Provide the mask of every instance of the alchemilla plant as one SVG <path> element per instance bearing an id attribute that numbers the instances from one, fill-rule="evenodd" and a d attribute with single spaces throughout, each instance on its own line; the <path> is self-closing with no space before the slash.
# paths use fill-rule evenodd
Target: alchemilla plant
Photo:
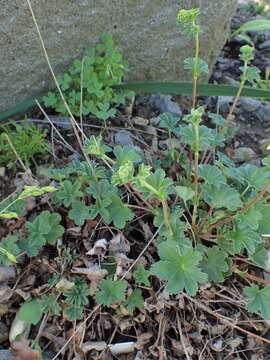
<path id="1" fill-rule="evenodd" d="M 127 70 L 127 63 L 123 58 L 120 52 L 115 48 L 112 36 L 108 34 L 103 34 L 99 43 L 93 48 L 87 51 L 81 60 L 76 59 L 68 71 L 62 76 L 57 77 L 59 84 L 71 111 L 76 116 L 80 116 L 93 115 L 104 121 L 116 114 L 115 106 L 124 103 L 126 97 L 133 94 L 129 91 L 115 90 L 114 86 L 121 84 L 124 76 Z M 59 93 L 55 92 L 49 92 L 43 99 L 45 105 L 54 109 L 56 112 L 67 115 L 67 111 L 65 106 Z"/>
<path id="2" fill-rule="evenodd" d="M 264 269 L 267 258 L 267 238 L 270 233 L 270 158 L 264 159 L 262 168 L 248 163 L 238 166 L 222 152 L 227 136 L 231 134 L 230 122 L 218 114 L 210 114 L 202 107 L 197 105 L 197 83 L 201 75 L 209 70 L 207 65 L 199 56 L 199 44 L 200 27 L 198 21 L 199 9 L 180 10 L 178 17 L 179 24 L 195 42 L 195 56 L 185 61 L 186 68 L 190 71 L 194 84 L 192 109 L 182 120 L 170 114 L 163 114 L 159 119 L 159 126 L 168 131 L 169 148 L 149 164 L 142 153 L 129 146 L 111 148 L 105 144 L 101 136 L 91 136 L 84 144 L 85 161 L 75 160 L 62 169 L 52 168 L 46 171 L 46 177 L 55 185 L 39 192 L 34 188 L 27 190 L 39 196 L 44 192 L 51 192 L 53 210 L 42 212 L 31 221 L 26 222 L 23 238 L 13 236 L 0 241 L 1 256 L 0 261 L 5 264 L 12 262 L 22 251 L 30 257 L 36 256 L 44 246 L 54 246 L 60 238 L 67 242 L 68 233 L 63 226 L 63 213 L 78 228 L 83 228 L 88 221 L 92 220 L 118 231 L 128 234 L 138 211 L 147 213 L 151 228 L 156 234 L 157 255 L 154 263 L 146 265 L 139 264 L 131 270 L 131 278 L 106 272 L 106 264 L 102 262 L 106 256 L 97 259 L 95 265 L 102 275 L 94 293 L 89 293 L 87 281 L 82 275 L 64 282 L 56 275 L 51 281 L 51 295 L 32 300 L 21 307 L 20 317 L 36 324 L 43 314 L 59 315 L 61 310 L 70 321 L 83 318 L 84 307 L 88 305 L 91 295 L 95 302 L 106 307 L 124 307 L 130 314 L 144 305 L 144 297 L 140 287 L 158 286 L 155 276 L 169 294 L 176 295 L 184 292 L 189 296 L 196 296 L 202 283 L 221 283 L 232 276 L 242 276 L 247 283 L 243 291 L 248 311 L 258 314 L 266 319 L 270 319 L 270 286 L 261 286 L 262 282 L 252 283 L 250 275 L 240 271 L 236 259 L 246 261 Z M 85 60 L 84 71 L 89 82 L 98 82 L 95 69 L 106 78 L 107 74 L 122 77 L 122 66 L 107 68 L 103 58 L 92 54 L 89 63 Z M 236 102 L 246 81 L 252 82 L 255 74 L 249 66 L 253 51 L 251 47 L 243 46 L 240 57 L 243 62 L 241 82 L 238 94 L 229 115 L 231 121 Z M 1 213 L 12 218 L 16 212 L 16 201 L 12 199 L 10 204 L 6 203 Z M 67 88 L 73 85 L 75 94 L 80 86 L 79 77 L 74 83 L 71 77 L 66 79 Z M 82 63 L 76 63 L 72 71 L 79 76 Z M 99 95 L 101 104 L 110 92 L 105 92 Z M 203 118 L 211 121 L 212 127 L 203 126 Z M 173 178 L 168 175 L 171 168 L 178 169 Z M 74 101 L 72 109 L 78 115 L 79 109 Z M 112 259 L 116 255 L 111 251 L 107 255 Z M 34 319 L 30 310 L 36 309 Z M 23 195 L 17 201 L 25 200 Z"/>

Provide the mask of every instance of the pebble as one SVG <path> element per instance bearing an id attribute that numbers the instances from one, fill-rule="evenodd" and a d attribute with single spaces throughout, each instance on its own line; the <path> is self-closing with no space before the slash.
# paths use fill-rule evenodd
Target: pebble
<path id="1" fill-rule="evenodd" d="M 157 109 L 162 113 L 170 113 L 175 114 L 181 116 L 182 112 L 180 107 L 177 103 L 172 100 L 172 96 L 168 95 L 162 95 L 158 94 L 156 95 L 151 95 L 148 99 L 148 103 L 153 107 Z"/>
<path id="2" fill-rule="evenodd" d="M 149 120 L 148 119 L 136 116 L 137 117 L 133 117 L 132 120 L 132 122 L 136 125 L 143 126 L 147 126 L 149 124 Z"/>
<path id="3" fill-rule="evenodd" d="M 240 104 L 243 110 L 249 112 L 254 112 L 258 110 L 262 105 L 261 101 L 255 99 L 249 98 L 243 98 L 240 100 Z"/>
<path id="4" fill-rule="evenodd" d="M 236 149 L 235 150 L 235 160 L 238 162 L 245 162 L 253 159 L 256 158 L 256 154 L 253 150 L 253 149 L 246 147 L 240 147 Z"/>
<path id="5" fill-rule="evenodd" d="M 270 49 L 270 40 L 267 40 L 265 41 L 258 46 L 259 49 L 262 50 Z"/>
<path id="6" fill-rule="evenodd" d="M 132 139 L 131 133 L 125 130 L 121 130 L 114 135 L 114 139 L 115 145 L 127 146 L 134 146 L 133 137 Z"/>

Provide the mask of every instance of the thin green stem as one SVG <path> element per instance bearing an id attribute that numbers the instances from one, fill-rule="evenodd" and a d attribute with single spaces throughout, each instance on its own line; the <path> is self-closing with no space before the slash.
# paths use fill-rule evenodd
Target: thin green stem
<path id="1" fill-rule="evenodd" d="M 194 110 L 196 106 L 197 90 L 197 86 L 198 76 L 197 72 L 199 55 L 199 50 L 200 46 L 199 39 L 199 34 L 197 31 L 195 39 L 195 62 L 194 66 L 195 68 L 193 82 L 193 90 L 192 103 L 192 107 Z"/>
<path id="2" fill-rule="evenodd" d="M 248 63 L 246 60 L 244 63 L 244 68 L 241 82 L 237 93 L 235 97 L 232 105 L 230 109 L 229 113 L 227 117 L 227 121 L 231 121 L 233 117 L 233 114 L 236 108 L 236 106 L 238 102 L 245 84 L 246 80 L 246 76 L 248 67 Z"/>

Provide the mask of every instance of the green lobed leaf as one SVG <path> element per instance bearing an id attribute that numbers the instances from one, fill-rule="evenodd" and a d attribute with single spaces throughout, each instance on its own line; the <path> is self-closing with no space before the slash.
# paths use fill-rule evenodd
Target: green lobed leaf
<path id="1" fill-rule="evenodd" d="M 57 203 L 61 203 L 66 207 L 70 207 L 71 204 L 83 196 L 83 194 L 80 190 L 81 186 L 80 182 L 76 181 L 75 184 L 68 180 L 65 180 L 63 183 L 62 188 L 56 193 L 54 198 Z"/>
<path id="2" fill-rule="evenodd" d="M 76 200 L 78 201 L 73 201 L 71 209 L 68 213 L 69 218 L 74 221 L 77 226 L 82 226 L 85 222 L 87 220 L 91 218 L 90 212 L 90 208 L 85 205 L 82 201 L 80 201 Z"/>
<path id="3" fill-rule="evenodd" d="M 37 255 L 43 246 L 47 244 L 54 244 L 58 238 L 62 236 L 64 232 L 64 228 L 59 224 L 61 220 L 61 216 L 57 213 L 51 213 L 48 211 L 44 211 L 35 218 L 33 222 L 27 222 L 26 227 L 29 232 L 29 236 L 20 242 L 20 248 L 27 252 L 28 256 L 32 257 Z"/>
<path id="4" fill-rule="evenodd" d="M 205 183 L 211 185 L 226 184 L 226 179 L 225 177 L 218 167 L 214 165 L 204 164 L 200 164 L 199 167 L 199 177 L 204 179 Z"/>
<path id="5" fill-rule="evenodd" d="M 124 303 L 124 305 L 130 314 L 132 314 L 136 309 L 140 309 L 143 308 L 144 304 L 144 298 L 143 298 L 141 289 L 134 289 L 130 296 L 127 299 Z"/>
<path id="6" fill-rule="evenodd" d="M 53 315 L 59 316 L 61 312 L 61 308 L 57 300 L 57 298 L 55 295 L 51 294 L 47 295 L 43 295 L 40 301 L 43 313 L 47 314 L 50 316 L 55 316 Z"/>
<path id="7" fill-rule="evenodd" d="M 165 172 L 161 169 L 156 169 L 155 173 L 145 172 L 145 167 L 140 167 L 139 174 L 135 177 L 133 182 L 136 188 L 144 194 L 145 199 L 154 198 L 158 199 L 161 201 L 166 200 L 166 199 L 171 191 L 171 187 L 173 183 L 171 179 L 167 178 Z"/>
<path id="8" fill-rule="evenodd" d="M 134 213 L 125 205 L 117 194 L 113 193 L 109 194 L 111 202 L 108 206 L 107 208 L 108 212 L 109 210 L 110 222 L 112 221 L 113 222 L 115 227 L 119 229 L 123 229 L 128 221 L 131 221 L 134 217 Z"/>
<path id="9" fill-rule="evenodd" d="M 141 285 L 150 286 L 150 283 L 149 278 L 151 274 L 152 273 L 144 268 L 143 264 L 139 264 L 137 268 L 132 275 L 136 283 L 137 284 Z"/>
<path id="10" fill-rule="evenodd" d="M 228 254 L 217 246 L 213 246 L 212 248 L 207 248 L 206 252 L 201 263 L 201 267 L 203 271 L 204 272 L 208 275 L 208 279 L 211 281 L 218 282 L 223 282 L 225 278 L 226 273 L 230 270 Z"/>
<path id="11" fill-rule="evenodd" d="M 164 113 L 160 115 L 158 119 L 159 119 L 159 127 L 165 129 L 166 129 L 172 133 L 176 130 L 177 125 L 180 119 L 179 120 L 179 116 L 171 113 Z"/>
<path id="12" fill-rule="evenodd" d="M 175 190 L 177 194 L 184 202 L 185 204 L 188 200 L 192 200 L 195 194 L 194 190 L 188 187 L 184 186 L 177 186 L 176 185 Z"/>
<path id="13" fill-rule="evenodd" d="M 134 147 L 130 146 L 123 146 L 116 145 L 113 151 L 119 165 L 124 165 L 128 162 L 135 163 L 137 163 L 141 161 L 141 156 L 135 151 Z"/>
<path id="14" fill-rule="evenodd" d="M 225 235 L 226 239 L 228 242 L 232 242 L 234 250 L 235 253 L 239 253 L 240 254 L 245 248 L 250 256 L 251 255 L 255 252 L 256 246 L 262 242 L 262 238 L 258 233 L 247 228 L 243 229 L 238 228 L 234 230 L 229 232 Z"/>
<path id="15" fill-rule="evenodd" d="M 152 265 L 152 273 L 167 282 L 166 289 L 171 294 L 177 294 L 185 289 L 190 296 L 194 296 L 198 290 L 198 283 L 205 283 L 207 280 L 207 275 L 200 270 L 199 265 L 202 258 L 201 254 L 191 248 L 182 247 L 181 252 L 179 248 L 173 241 L 164 241 L 158 247 L 158 251 L 160 259 L 161 260 Z"/>
<path id="16" fill-rule="evenodd" d="M 105 306 L 109 306 L 117 302 L 122 302 L 125 298 L 125 293 L 127 288 L 127 284 L 125 281 L 121 280 L 114 280 L 110 278 L 106 278 L 108 279 L 104 279 L 99 283 L 98 288 L 98 290 L 95 295 L 95 298 L 98 304 Z"/>
<path id="17" fill-rule="evenodd" d="M 229 210 L 234 211 L 243 206 L 242 202 L 240 198 L 240 194 L 233 188 L 225 184 L 219 184 L 215 186 L 213 185 L 205 185 L 204 190 L 204 198 L 205 202 L 209 204 L 212 208 L 217 209 L 225 208 Z"/>
<path id="18" fill-rule="evenodd" d="M 38 300 L 34 299 L 24 303 L 20 308 L 19 313 L 19 318 L 23 321 L 27 322 L 27 323 L 35 325 L 41 320 L 42 314 L 42 306 L 40 302 Z"/>
<path id="19" fill-rule="evenodd" d="M 270 320 L 270 285 L 268 285 L 261 289 L 257 286 L 253 284 L 249 288 L 248 286 L 244 288 L 244 292 L 248 299 L 247 310 L 252 313 L 258 312 L 266 320 Z"/>

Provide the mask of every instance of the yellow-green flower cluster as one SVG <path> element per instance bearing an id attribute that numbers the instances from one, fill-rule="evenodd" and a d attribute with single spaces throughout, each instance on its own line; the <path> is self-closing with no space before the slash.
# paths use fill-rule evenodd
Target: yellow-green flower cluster
<path id="1" fill-rule="evenodd" d="M 185 10 L 187 9 L 182 9 L 178 12 L 177 16 L 177 20 L 183 27 L 186 32 L 192 34 L 196 34 L 200 33 L 200 27 L 197 23 L 196 25 L 196 21 L 200 13 L 200 9 L 198 8 L 191 8 L 193 9 Z"/>

